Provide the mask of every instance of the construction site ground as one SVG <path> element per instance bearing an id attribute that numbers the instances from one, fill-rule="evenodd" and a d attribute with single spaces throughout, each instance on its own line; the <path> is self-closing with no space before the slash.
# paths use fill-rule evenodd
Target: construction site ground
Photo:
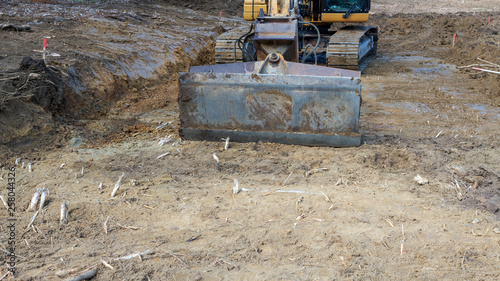
<path id="1" fill-rule="evenodd" d="M 312 147 L 266 143 L 237 143 L 213 142 L 180 140 L 178 133 L 177 74 L 190 66 L 213 63 L 214 40 L 220 32 L 249 24 L 241 20 L 242 1 L 124 1 L 0 1 L 0 134 L 1 196 L 10 203 L 8 185 L 15 178 L 15 210 L 12 216 L 0 203 L 0 224 L 1 276 L 18 280 L 62 280 L 93 267 L 98 269 L 94 280 L 380 280 L 499 280 L 500 268 L 500 75 L 474 70 L 471 65 L 498 71 L 500 62 L 500 7 L 497 1 L 425 0 L 390 1 L 373 0 L 369 24 L 379 28 L 378 54 L 362 74 L 361 146 L 348 148 Z M 28 209 L 36 188 L 49 189 L 49 197 L 31 225 L 35 212 Z M 15 275 L 7 276 L 11 238 L 10 219 L 15 218 Z M 69 204 L 68 224 L 60 224 L 61 203 Z M 41 62 L 44 37 L 47 43 L 46 66 Z M 241 191 L 237 194 L 232 193 L 236 180 Z M 13 166 L 16 175 L 8 175 Z"/>

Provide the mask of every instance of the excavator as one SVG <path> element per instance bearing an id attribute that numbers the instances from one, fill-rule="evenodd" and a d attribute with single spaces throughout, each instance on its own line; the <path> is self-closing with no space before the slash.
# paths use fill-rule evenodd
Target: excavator
<path id="1" fill-rule="evenodd" d="M 215 49 L 215 65 L 190 67 L 189 72 L 179 73 L 179 84 L 180 134 L 184 139 L 218 141 L 224 138 L 239 142 L 271 142 L 312 146 L 350 147 L 360 145 L 359 118 L 361 99 L 361 72 L 376 53 L 378 36 L 377 27 L 358 25 L 369 19 L 370 0 L 244 0 L 244 19 L 251 22 L 250 27 L 234 29 L 218 36 Z M 330 29 L 333 23 L 340 23 L 341 27 L 335 30 Z"/>

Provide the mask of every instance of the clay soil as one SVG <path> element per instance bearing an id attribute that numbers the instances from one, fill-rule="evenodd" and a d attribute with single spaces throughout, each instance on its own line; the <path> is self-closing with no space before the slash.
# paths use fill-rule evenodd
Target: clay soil
<path id="1" fill-rule="evenodd" d="M 473 70 L 470 65 L 500 71 L 492 64 L 500 64 L 500 14 L 498 1 L 373 1 L 369 24 L 379 27 L 378 54 L 362 74 L 362 102 L 360 124 L 363 145 L 351 148 L 308 147 L 267 143 L 231 143 L 226 151 L 224 142 L 185 141 L 178 136 L 177 74 L 190 66 L 213 63 L 214 40 L 223 29 L 218 25 L 219 11 L 223 9 L 222 26 L 226 29 L 242 27 L 240 1 L 137 1 L 53 1 L 0 1 L 0 24 L 30 25 L 30 32 L 5 26 L 0 33 L 0 160 L 1 166 L 0 195 L 8 201 L 9 168 L 15 167 L 15 237 L 16 271 L 11 280 L 63 280 L 91 267 L 98 268 L 94 280 L 410 280 L 499 280 L 500 274 L 500 75 Z M 28 206 L 36 188 L 47 188 L 51 193 L 29 229 L 34 213 Z M 9 213 L 2 207 L 0 214 L 0 251 L 9 252 Z M 69 204 L 68 224 L 60 225 L 61 203 Z M 0 256 L 1 277 L 9 270 L 7 255 Z M 48 37 L 46 64 L 41 60 L 42 38 Z M 241 192 L 233 194 L 236 179 Z M 110 193 L 119 185 L 114 198 Z"/>

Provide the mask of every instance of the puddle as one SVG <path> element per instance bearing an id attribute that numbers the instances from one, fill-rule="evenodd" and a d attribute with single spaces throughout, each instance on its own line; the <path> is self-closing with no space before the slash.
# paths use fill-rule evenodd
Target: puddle
<path id="1" fill-rule="evenodd" d="M 463 104 L 473 110 L 474 110 L 476 114 L 478 113 L 484 115 L 486 115 L 495 119 L 500 119 L 500 108 L 494 108 L 490 106 L 481 104 Z"/>

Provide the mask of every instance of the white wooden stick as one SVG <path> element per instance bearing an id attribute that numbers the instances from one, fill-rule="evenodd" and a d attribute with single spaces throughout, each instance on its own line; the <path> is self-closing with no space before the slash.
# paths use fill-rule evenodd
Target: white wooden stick
<path id="1" fill-rule="evenodd" d="M 44 188 L 41 193 L 40 200 L 39 210 L 42 210 L 45 204 L 45 202 L 49 194 L 49 190 L 45 188 Z"/>
<path id="2" fill-rule="evenodd" d="M 60 224 L 67 224 L 67 218 L 69 206 L 68 206 L 69 204 L 65 202 L 63 202 L 61 206 L 61 211 Z"/>
<path id="3" fill-rule="evenodd" d="M 101 261 L 104 266 L 112 270 L 114 270 L 114 267 L 112 266 L 101 258 Z"/>
<path id="4" fill-rule="evenodd" d="M 104 223 L 103 227 L 104 227 L 105 234 L 107 235 L 108 233 L 108 229 L 107 225 L 109 221 L 109 217 L 110 219 L 109 215 Z"/>
<path id="5" fill-rule="evenodd" d="M 292 169 L 292 171 L 286 179 L 283 184 L 283 186 L 285 186 L 287 182 L 290 178 L 292 175 L 294 171 Z"/>
<path id="6" fill-rule="evenodd" d="M 220 139 L 225 141 L 224 151 L 225 149 L 226 151 L 229 147 L 229 143 L 230 139 L 228 136 L 227 138 L 224 138 Z"/>
<path id="7" fill-rule="evenodd" d="M 27 230 L 32 226 L 34 222 L 38 215 L 39 211 L 37 211 L 32 218 L 30 222 L 27 227 Z"/>
<path id="8" fill-rule="evenodd" d="M 157 157 L 157 159 L 159 159 L 170 154 L 170 152 L 165 152 L 167 153 L 162 154 Z"/>
<path id="9" fill-rule="evenodd" d="M 477 70 L 490 73 L 499 74 L 500 74 L 500 72 L 496 71 L 495 71 L 484 69 L 474 67 L 474 68 L 472 69 Z"/>
<path id="10" fill-rule="evenodd" d="M 233 194 L 238 194 L 240 190 L 239 189 L 239 183 L 237 179 L 234 179 L 233 192 Z"/>
<path id="11" fill-rule="evenodd" d="M 9 210 L 9 208 L 3 197 L 0 195 L 0 198 L 7 210 Z"/>
<path id="12" fill-rule="evenodd" d="M 124 172 L 120 177 L 115 185 L 115 186 L 111 194 L 112 199 L 115 195 L 120 186 L 121 181 L 125 174 Z"/>

